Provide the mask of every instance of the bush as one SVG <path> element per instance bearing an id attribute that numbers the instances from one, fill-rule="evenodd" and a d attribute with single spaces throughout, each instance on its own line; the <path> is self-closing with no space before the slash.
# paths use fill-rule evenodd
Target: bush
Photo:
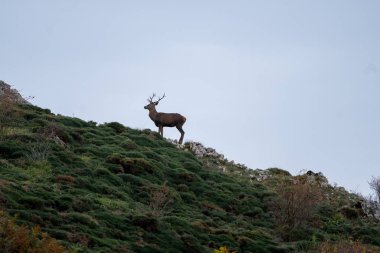
<path id="1" fill-rule="evenodd" d="M 30 160 L 31 161 L 40 161 L 47 160 L 50 155 L 52 152 L 52 144 L 49 142 L 45 141 L 41 141 L 39 142 L 31 143 L 27 146 L 27 150 L 25 153 L 26 158 Z"/>
<path id="2" fill-rule="evenodd" d="M 132 184 L 132 185 L 140 187 L 145 185 L 146 184 L 146 180 L 145 180 L 140 177 L 134 176 L 135 175 L 120 173 L 122 174 L 118 174 L 118 175 L 124 182 Z"/>
<path id="3" fill-rule="evenodd" d="M 214 253 L 236 253 L 236 251 L 230 251 L 226 246 L 222 246 L 218 249 L 216 249 L 215 248 Z"/>
<path id="4" fill-rule="evenodd" d="M 96 221 L 91 216 L 79 213 L 70 213 L 66 215 L 66 218 L 74 223 L 78 223 L 89 226 L 93 228 L 94 228 L 98 225 Z"/>
<path id="5" fill-rule="evenodd" d="M 46 139 L 52 139 L 56 141 L 59 140 L 66 144 L 72 142 L 73 139 L 72 138 L 66 128 L 63 127 L 57 124 L 53 124 L 49 123 L 50 124 L 46 126 L 39 130 L 39 134 L 45 138 Z"/>
<path id="6" fill-rule="evenodd" d="M 201 245 L 199 241 L 193 236 L 188 234 L 185 234 L 180 237 L 185 246 L 185 248 L 187 252 L 198 253 L 202 253 L 205 251 L 203 247 Z"/>
<path id="7" fill-rule="evenodd" d="M 122 166 L 124 173 L 128 173 L 132 174 L 137 175 L 145 173 L 149 173 L 151 174 L 156 171 L 158 170 L 156 166 L 151 163 L 147 160 L 142 158 L 125 158 L 119 155 L 119 154 L 115 154 L 107 157 L 107 162 L 116 164 L 120 164 Z"/>
<path id="8" fill-rule="evenodd" d="M 135 142 L 129 139 L 127 140 L 124 142 L 123 142 L 121 146 L 125 149 L 130 150 L 138 149 L 137 148 L 137 146 Z"/>
<path id="9" fill-rule="evenodd" d="M 345 206 L 340 209 L 340 211 L 346 218 L 350 219 L 354 220 L 352 219 L 357 219 L 359 216 L 359 214 L 357 210 L 353 208 Z"/>
<path id="10" fill-rule="evenodd" d="M 152 190 L 150 194 L 150 202 L 149 206 L 150 210 L 150 214 L 154 217 L 159 218 L 166 214 L 170 212 L 170 206 L 174 201 L 174 197 L 172 192 L 168 186 L 164 185 L 159 187 Z"/>
<path id="11" fill-rule="evenodd" d="M 36 197 L 23 197 L 19 199 L 19 202 L 23 205 L 28 208 L 37 209 L 42 208 L 44 205 L 44 200 L 41 199 Z"/>
<path id="12" fill-rule="evenodd" d="M 72 184 L 74 184 L 76 181 L 75 177 L 74 177 L 70 175 L 57 175 L 55 179 L 56 179 L 57 182 Z"/>
<path id="13" fill-rule="evenodd" d="M 139 226 L 140 227 L 147 231 L 152 232 L 157 232 L 159 228 L 158 220 L 152 217 L 144 216 L 134 216 L 132 220 L 133 225 Z"/>
<path id="14" fill-rule="evenodd" d="M 378 252 L 379 249 L 371 246 L 369 245 L 363 245 L 361 242 L 357 241 L 352 242 L 351 240 L 350 242 L 344 241 L 340 241 L 338 242 L 323 242 L 318 248 L 318 252 L 324 253 L 337 252 L 366 252 L 371 253 Z"/>
<path id="15" fill-rule="evenodd" d="M 18 158 L 23 156 L 25 151 L 24 145 L 17 141 L 10 140 L 8 141 L 1 141 L 0 144 L 0 157 L 7 158 Z"/>
<path id="16" fill-rule="evenodd" d="M 103 125 L 111 128 L 115 130 L 117 134 L 118 132 L 119 134 L 124 132 L 128 129 L 125 126 L 117 122 L 109 122 L 111 123 L 106 123 Z"/>
<path id="17" fill-rule="evenodd" d="M 89 211 L 95 208 L 96 207 L 96 203 L 94 203 L 94 200 L 87 198 L 82 198 L 76 197 L 72 202 L 72 207 L 74 211 L 79 212 L 84 212 Z"/>
<path id="18" fill-rule="evenodd" d="M 15 220 L 10 218 L 2 211 L 0 211 L 0 251 L 5 253 L 20 252 L 26 252 L 43 253 L 47 252 L 52 253 L 63 253 L 67 250 L 54 239 L 50 237 L 47 233 L 42 233 L 38 225 L 34 226 L 34 227 L 31 231 L 25 226 L 20 226 L 16 225 Z"/>
<path id="19" fill-rule="evenodd" d="M 286 180 L 279 183 L 275 190 L 278 194 L 279 197 L 277 201 L 273 203 L 272 209 L 278 226 L 278 231 L 282 238 L 288 241 L 298 239 L 298 231 L 303 228 L 310 226 L 312 220 L 318 219 L 317 212 L 317 206 L 321 203 L 323 196 L 320 188 L 307 182 L 297 181 L 299 180 L 291 181 Z"/>
<path id="20" fill-rule="evenodd" d="M 60 197 L 54 201 L 54 207 L 60 212 L 69 210 L 71 208 L 73 199 L 72 198 L 71 196 L 65 195 Z"/>

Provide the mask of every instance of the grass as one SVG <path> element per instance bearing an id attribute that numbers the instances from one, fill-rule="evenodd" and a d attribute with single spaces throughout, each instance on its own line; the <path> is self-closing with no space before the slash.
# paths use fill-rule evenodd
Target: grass
<path id="1" fill-rule="evenodd" d="M 17 223 L 30 228 L 38 225 L 42 231 L 57 239 L 65 248 L 81 252 L 211 252 L 225 246 L 231 251 L 244 252 L 296 252 L 329 249 L 341 241 L 347 241 L 352 238 L 372 249 L 380 244 L 379 225 L 368 220 L 350 206 L 354 197 L 346 192 L 339 192 L 330 186 L 323 188 L 324 193 L 336 197 L 331 201 L 322 200 L 312 209 L 308 218 L 290 230 L 293 235 L 289 237 L 282 235 L 287 223 L 281 223 L 283 197 L 275 187 L 291 181 L 293 177 L 285 171 L 274 169 L 269 170 L 272 176 L 268 180 L 261 182 L 251 180 L 249 176 L 251 172 L 236 166 L 226 160 L 222 161 L 212 157 L 198 159 L 190 152 L 180 150 L 150 130 L 139 131 L 114 122 L 99 125 L 74 118 L 52 114 L 49 110 L 31 106 L 15 106 L 11 118 L 3 128 L 0 138 L 0 202 L 3 210 L 12 216 L 17 216 Z M 228 174 L 221 171 L 220 166 L 228 168 Z M 236 175 L 236 170 L 244 176 Z M 327 245 L 326 240 L 334 242 Z M 296 238 L 290 242 L 287 238 Z"/>

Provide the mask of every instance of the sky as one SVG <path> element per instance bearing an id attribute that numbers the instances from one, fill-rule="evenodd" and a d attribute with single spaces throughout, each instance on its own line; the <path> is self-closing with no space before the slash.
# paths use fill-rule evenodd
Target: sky
<path id="1" fill-rule="evenodd" d="M 372 176 L 380 176 L 380 0 L 329 0 L 311 1 L 297 0 L 235 1 L 213 0 L 174 1 L 80 0 L 0 0 L 0 79 L 12 85 L 26 96 L 35 96 L 32 102 L 40 107 L 49 108 L 52 112 L 102 123 L 116 121 L 133 128 L 157 130 L 144 107 L 149 96 L 167 94 L 156 109 L 162 112 L 178 112 L 186 117 L 185 141 L 197 141 L 214 148 L 229 159 L 254 169 L 276 167 L 287 170 L 294 174 L 309 170 L 323 173 L 331 183 L 365 195 L 370 193 L 368 182 Z M 179 132 L 174 128 L 164 128 L 164 136 L 174 139 L 179 139 Z"/>

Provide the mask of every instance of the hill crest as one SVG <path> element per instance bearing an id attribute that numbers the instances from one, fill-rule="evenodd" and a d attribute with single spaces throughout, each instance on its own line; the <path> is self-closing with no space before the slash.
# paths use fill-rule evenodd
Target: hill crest
<path id="1" fill-rule="evenodd" d="M 17 214 L 19 223 L 32 227 L 38 224 L 41 229 L 60 241 L 65 247 L 81 252 L 211 252 L 218 248 L 225 246 L 232 250 L 244 252 L 317 252 L 323 248 L 332 249 L 340 245 L 350 250 L 349 238 L 354 238 L 362 249 L 375 249 L 380 243 L 380 228 L 375 217 L 363 205 L 359 206 L 360 197 L 328 184 L 327 179 L 319 173 L 308 172 L 302 175 L 292 176 L 289 172 L 275 168 L 264 170 L 252 170 L 228 160 L 213 149 L 194 142 L 179 146 L 165 140 L 159 134 L 148 129 L 142 130 L 132 129 L 116 122 L 102 124 L 54 114 L 49 110 L 26 104 L 14 104 L 7 112 L 0 128 L 0 201 L 3 210 L 13 216 Z"/>

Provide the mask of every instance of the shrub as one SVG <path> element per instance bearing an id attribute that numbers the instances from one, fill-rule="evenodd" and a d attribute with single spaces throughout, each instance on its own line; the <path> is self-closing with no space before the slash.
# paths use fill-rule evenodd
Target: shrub
<path id="1" fill-rule="evenodd" d="M 372 177 L 371 181 L 369 183 L 370 187 L 375 193 L 378 199 L 378 202 L 380 202 L 380 177 Z"/>
<path id="2" fill-rule="evenodd" d="M 10 218 L 2 211 L 0 211 L 0 251 L 5 253 L 20 252 L 20 253 L 24 252 L 43 253 L 47 252 L 52 253 L 63 253 L 67 250 L 54 239 L 50 237 L 47 233 L 42 233 L 38 225 L 34 226 L 34 227 L 31 231 L 25 226 L 20 226 L 16 225 L 15 220 Z"/>
<path id="3" fill-rule="evenodd" d="M 147 147 L 157 148 L 160 147 L 159 142 L 152 140 L 148 137 L 143 136 L 139 136 L 134 138 L 135 143 L 140 146 Z"/>
<path id="4" fill-rule="evenodd" d="M 11 122 L 14 115 L 16 105 L 17 105 L 16 101 L 13 99 L 14 93 L 14 91 L 10 88 L 12 87 L 7 87 L 3 88 L 1 89 L 0 104 L 0 135 L 2 132 L 4 127 L 8 125 Z"/>
<path id="5" fill-rule="evenodd" d="M 243 213 L 246 216 L 254 218 L 260 217 L 264 212 L 260 207 L 256 207 L 252 208 L 252 210 L 247 211 Z"/>
<path id="6" fill-rule="evenodd" d="M 28 197 L 27 196 L 20 198 L 19 201 L 21 204 L 28 208 L 38 209 L 43 207 L 44 205 L 44 200 L 41 199 L 36 197 Z"/>
<path id="7" fill-rule="evenodd" d="M 70 175 L 57 175 L 59 176 L 55 176 L 57 177 L 55 178 L 57 182 L 61 182 L 65 183 L 74 184 L 76 181 L 75 177 L 74 177 Z"/>
<path id="8" fill-rule="evenodd" d="M 204 250 L 199 241 L 193 236 L 188 234 L 185 234 L 180 237 L 185 246 L 187 252 L 198 253 L 203 253 L 204 251 Z"/>
<path id="9" fill-rule="evenodd" d="M 137 148 L 137 147 L 136 143 L 132 140 L 129 139 L 127 140 L 124 142 L 123 142 L 121 146 L 125 149 L 129 150 L 133 150 Z"/>
<path id="10" fill-rule="evenodd" d="M 117 122 L 109 122 L 111 123 L 106 123 L 103 125 L 111 128 L 115 130 L 117 134 L 118 132 L 119 134 L 124 132 L 128 129 L 125 126 Z"/>
<path id="11" fill-rule="evenodd" d="M 43 138 L 48 139 L 52 139 L 56 141 L 60 140 L 61 141 L 66 144 L 72 141 L 72 138 L 68 132 L 65 128 L 57 124 L 51 124 L 50 122 L 50 124 L 42 128 L 39 132 Z"/>
<path id="12" fill-rule="evenodd" d="M 90 124 L 78 118 L 74 118 L 60 115 L 57 115 L 60 117 L 57 117 L 57 121 L 65 125 L 65 126 L 74 127 L 78 127 L 78 128 L 82 127 L 86 127 L 90 126 Z"/>
<path id="13" fill-rule="evenodd" d="M 117 154 L 113 155 L 107 157 L 107 162 L 111 163 L 120 164 L 122 167 L 125 173 L 130 173 L 136 175 L 138 175 L 146 172 L 151 174 L 158 169 L 158 168 L 147 160 L 142 158 L 125 158 Z"/>
<path id="14" fill-rule="evenodd" d="M 66 216 L 67 219 L 75 223 L 79 223 L 85 225 L 87 225 L 93 228 L 94 228 L 98 225 L 97 221 L 90 216 L 85 214 L 79 213 L 68 213 Z"/>
<path id="15" fill-rule="evenodd" d="M 124 181 L 124 182 L 132 184 L 132 185 L 140 187 L 140 186 L 144 186 L 146 184 L 145 180 L 140 177 L 139 177 L 129 174 L 128 174 L 121 173 L 117 175 Z"/>
<path id="16" fill-rule="evenodd" d="M 27 148 L 27 150 L 25 153 L 26 158 L 32 161 L 40 161 L 47 160 L 47 159 L 50 155 L 52 152 L 52 145 L 50 142 L 44 141 L 39 141 L 41 142 L 30 143 Z"/>
<path id="17" fill-rule="evenodd" d="M 185 184 L 180 184 L 177 186 L 177 190 L 180 192 L 188 192 L 189 191 L 189 187 Z"/>
<path id="18" fill-rule="evenodd" d="M 152 232 L 157 232 L 159 228 L 158 220 L 152 217 L 139 215 L 140 216 L 137 216 L 133 217 L 132 222 L 133 224 L 142 228 L 147 231 Z"/>
<path id="19" fill-rule="evenodd" d="M 231 251 L 225 246 L 220 247 L 219 249 L 215 249 L 214 252 L 215 253 L 236 253 L 236 251 Z"/>
<path id="20" fill-rule="evenodd" d="M 174 201 L 174 199 L 173 194 L 168 186 L 164 185 L 152 190 L 150 194 L 150 201 L 149 206 L 151 215 L 154 217 L 159 218 L 166 214 L 170 212 L 170 206 Z"/>
<path id="21" fill-rule="evenodd" d="M 373 253 L 378 252 L 379 249 L 372 246 L 367 245 L 363 245 L 361 242 L 357 241 L 340 241 L 338 242 L 323 242 L 318 248 L 318 252 L 325 253 L 340 252 L 344 253 L 353 252 L 358 252 Z"/>
<path id="22" fill-rule="evenodd" d="M 190 171 L 197 172 L 201 170 L 202 170 L 202 165 L 198 163 L 200 162 L 194 161 L 187 161 L 183 163 L 183 167 L 186 169 Z"/>
<path id="23" fill-rule="evenodd" d="M 346 218 L 351 219 L 355 219 L 359 218 L 359 214 L 357 210 L 353 208 L 347 206 L 340 208 L 340 211 Z"/>
<path id="24" fill-rule="evenodd" d="M 87 235 L 81 233 L 75 232 L 68 234 L 67 237 L 68 241 L 72 243 L 79 244 L 86 247 L 89 245 L 90 241 L 90 240 Z"/>
<path id="25" fill-rule="evenodd" d="M 94 203 L 94 200 L 87 198 L 75 198 L 72 202 L 72 207 L 74 211 L 80 212 L 84 212 L 89 211 L 95 207 L 96 203 Z"/>
<path id="26" fill-rule="evenodd" d="M 108 169 L 102 168 L 97 168 L 96 170 L 95 168 L 94 174 L 95 176 L 102 177 L 108 177 L 112 175 L 110 171 Z"/>
<path id="27" fill-rule="evenodd" d="M 6 158 L 18 158 L 23 156 L 25 151 L 25 149 L 21 143 L 17 141 L 11 140 L 7 141 L 1 141 L 0 144 L 0 156 Z"/>
<path id="28" fill-rule="evenodd" d="M 278 231 L 283 238 L 288 241 L 298 239 L 296 235 L 300 228 L 308 226 L 313 219 L 317 219 L 317 207 L 320 203 L 323 195 L 320 188 L 307 182 L 297 181 L 299 180 L 291 181 L 285 180 L 279 183 L 275 190 L 278 194 L 279 197 L 277 201 L 273 203 L 272 209 L 278 226 Z"/>
<path id="29" fill-rule="evenodd" d="M 72 205 L 72 201 L 73 201 L 72 197 L 67 195 L 65 195 L 60 197 L 54 201 L 54 205 L 57 210 L 63 212 L 61 211 L 66 211 L 70 209 Z"/>

